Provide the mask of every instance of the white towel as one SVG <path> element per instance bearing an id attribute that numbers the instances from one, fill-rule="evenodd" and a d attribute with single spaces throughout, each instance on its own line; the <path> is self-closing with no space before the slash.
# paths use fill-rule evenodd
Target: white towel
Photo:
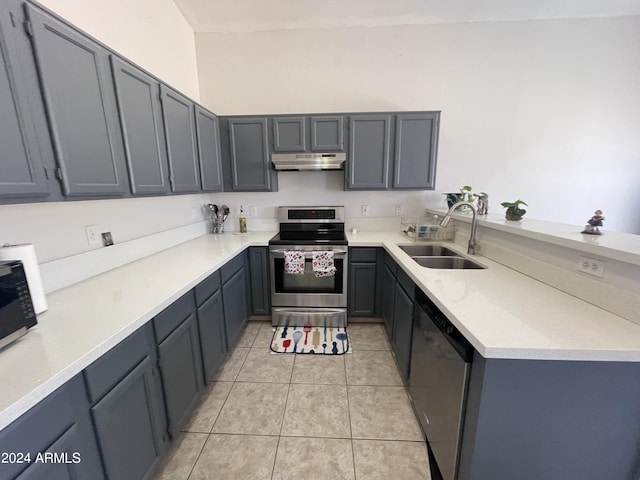
<path id="1" fill-rule="evenodd" d="M 337 269 L 334 264 L 333 251 L 314 251 L 312 255 L 312 265 L 315 276 L 318 277 L 330 276 L 334 275 Z"/>
<path id="2" fill-rule="evenodd" d="M 285 273 L 289 274 L 300 275 L 304 274 L 305 264 L 305 255 L 303 251 L 284 251 L 285 269 Z"/>

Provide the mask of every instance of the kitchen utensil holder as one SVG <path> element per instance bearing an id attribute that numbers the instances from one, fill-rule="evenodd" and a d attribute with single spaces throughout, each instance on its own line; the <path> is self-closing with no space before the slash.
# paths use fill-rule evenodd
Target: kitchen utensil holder
<path id="1" fill-rule="evenodd" d="M 453 241 L 455 232 L 455 221 L 451 221 L 447 227 L 443 227 L 439 225 L 440 219 L 439 215 L 430 215 L 419 217 L 403 217 L 401 220 L 401 231 L 409 238 L 414 241 Z"/>

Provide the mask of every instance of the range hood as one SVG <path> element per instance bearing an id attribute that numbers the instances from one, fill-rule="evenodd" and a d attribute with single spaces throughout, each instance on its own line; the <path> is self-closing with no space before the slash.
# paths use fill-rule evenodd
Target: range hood
<path id="1" fill-rule="evenodd" d="M 346 153 L 292 153 L 288 154 L 272 154 L 271 158 L 276 170 L 291 170 L 295 171 L 306 170 L 340 170 L 344 169 L 344 164 L 346 157 Z"/>

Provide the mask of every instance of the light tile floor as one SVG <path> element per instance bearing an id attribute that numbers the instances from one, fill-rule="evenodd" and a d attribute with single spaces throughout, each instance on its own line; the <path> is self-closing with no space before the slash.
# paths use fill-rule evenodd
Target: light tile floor
<path id="1" fill-rule="evenodd" d="M 406 480 L 430 480 L 427 451 L 381 324 L 354 324 L 348 327 L 353 353 L 339 356 L 270 354 L 269 347 L 273 332 L 269 322 L 249 322 L 238 344 L 205 394 L 202 402 L 173 446 L 156 476 L 156 480 L 281 480 L 305 478 L 309 479 L 384 480 L 395 478 Z"/>

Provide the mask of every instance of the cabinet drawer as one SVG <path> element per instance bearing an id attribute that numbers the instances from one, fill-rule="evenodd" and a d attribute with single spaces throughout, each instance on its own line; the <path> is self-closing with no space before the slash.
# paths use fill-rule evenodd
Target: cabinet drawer
<path id="1" fill-rule="evenodd" d="M 349 252 L 350 258 L 350 262 L 376 262 L 377 254 L 377 247 L 352 247 Z"/>
<path id="2" fill-rule="evenodd" d="M 220 271 L 218 270 L 197 285 L 194 290 L 195 294 L 196 304 L 198 306 L 202 305 L 205 301 L 219 289 L 221 284 L 220 277 Z"/>
<path id="3" fill-rule="evenodd" d="M 121 342 L 100 358 L 87 367 L 84 371 L 90 402 L 93 404 L 107 393 L 139 363 L 148 355 L 153 346 L 153 336 L 150 322 Z"/>
<path id="4" fill-rule="evenodd" d="M 221 273 L 221 280 L 223 284 L 227 282 L 236 273 L 243 268 L 244 264 L 244 256 L 246 252 L 243 251 L 231 260 L 221 267 L 220 271 Z"/>
<path id="5" fill-rule="evenodd" d="M 415 285 L 412 279 L 403 270 L 399 268 L 397 274 L 397 281 L 402 287 L 405 292 L 412 301 L 414 297 Z"/>
<path id="6" fill-rule="evenodd" d="M 193 292 L 189 291 L 155 317 L 153 321 L 155 329 L 157 343 L 161 342 L 191 314 L 195 311 L 195 302 Z"/>

